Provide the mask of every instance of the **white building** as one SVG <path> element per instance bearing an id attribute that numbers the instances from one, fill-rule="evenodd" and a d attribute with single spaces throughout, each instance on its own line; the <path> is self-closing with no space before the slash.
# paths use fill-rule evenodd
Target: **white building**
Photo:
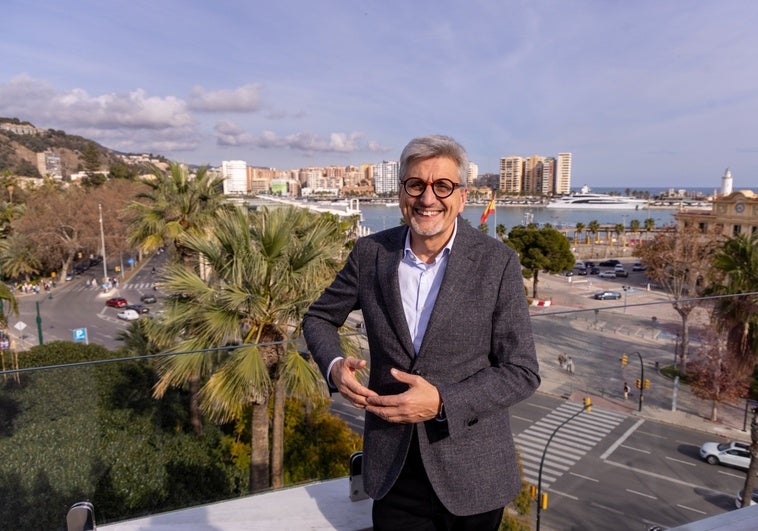
<path id="1" fill-rule="evenodd" d="M 223 193 L 226 195 L 245 195 L 248 193 L 247 178 L 247 165 L 245 161 L 237 160 L 231 161 L 222 161 Z"/>
<path id="2" fill-rule="evenodd" d="M 477 164 L 472 162 L 469 162 L 468 174 L 467 178 L 467 182 L 469 186 L 474 186 L 475 182 L 479 175 L 479 168 Z"/>
<path id="3" fill-rule="evenodd" d="M 399 163 L 396 161 L 384 161 L 380 163 L 373 166 L 373 172 L 375 192 L 377 195 L 388 194 L 397 194 L 399 190 L 399 186 L 398 182 L 399 176 Z"/>

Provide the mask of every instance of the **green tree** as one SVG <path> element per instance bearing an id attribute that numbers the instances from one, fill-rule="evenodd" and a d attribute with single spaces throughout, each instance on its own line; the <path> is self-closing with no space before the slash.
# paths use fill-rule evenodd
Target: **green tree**
<path id="1" fill-rule="evenodd" d="M 504 241 L 507 235 L 507 228 L 505 225 L 501 224 L 497 224 L 496 228 L 495 230 L 496 234 L 501 241 Z"/>
<path id="2" fill-rule="evenodd" d="M 518 252 L 522 267 L 522 273 L 525 278 L 533 280 L 533 297 L 538 298 L 539 272 L 557 273 L 570 269 L 575 262 L 568 239 L 556 229 L 552 228 L 533 229 L 521 227 L 515 227 L 509 234 L 506 243 Z"/>
<path id="3" fill-rule="evenodd" d="M 252 419 L 250 485 L 252 491 L 281 486 L 284 413 L 285 398 L 288 394 L 304 398 L 323 393 L 321 378 L 314 365 L 303 358 L 295 348 L 293 339 L 299 335 L 299 323 L 308 306 L 327 284 L 339 265 L 336 259 L 344 247 L 344 234 L 339 224 L 328 218 L 321 218 L 302 209 L 288 207 L 258 210 L 249 217 L 241 210 L 219 212 L 211 234 L 185 233 L 180 243 L 208 265 L 205 279 L 197 272 L 179 263 L 168 265 L 163 278 L 163 288 L 172 299 L 164 317 L 148 330 L 151 339 L 171 352 L 191 352 L 187 355 L 170 357 L 160 364 L 161 379 L 155 391 L 159 397 L 170 387 L 182 386 L 192 378 L 205 381 L 199 395 L 202 410 L 212 419 L 219 422 L 238 421 L 246 417 Z M 269 435 L 269 403 L 273 396 L 273 432 Z M 231 352 L 214 350 L 224 346 L 236 346 Z"/>
<path id="4" fill-rule="evenodd" d="M 655 226 L 655 220 L 652 218 L 646 218 L 643 223 L 645 229 L 647 233 L 647 238 L 649 238 L 651 232 L 654 230 Z"/>
<path id="5" fill-rule="evenodd" d="M 622 223 L 615 224 L 614 231 L 615 232 L 617 241 L 620 240 L 621 235 L 624 233 L 625 227 Z"/>
<path id="6" fill-rule="evenodd" d="M 29 282 L 30 276 L 40 272 L 41 262 L 35 246 L 25 234 L 17 233 L 12 235 L 8 238 L 0 241 L 0 270 L 4 277 L 12 279 L 23 276 Z"/>

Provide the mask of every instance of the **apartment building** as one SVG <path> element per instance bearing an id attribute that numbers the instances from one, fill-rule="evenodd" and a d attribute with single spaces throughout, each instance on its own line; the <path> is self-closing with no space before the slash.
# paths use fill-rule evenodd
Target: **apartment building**
<path id="1" fill-rule="evenodd" d="M 234 160 L 232 161 L 223 161 L 221 170 L 223 181 L 223 193 L 226 195 L 244 195 L 249 194 L 247 166 L 246 162 L 241 160 Z"/>
<path id="2" fill-rule="evenodd" d="M 522 192 L 523 182 L 524 160 L 522 157 L 512 155 L 501 158 L 499 175 L 500 175 L 499 187 L 500 191 L 510 194 L 518 194 Z"/>
<path id="3" fill-rule="evenodd" d="M 564 152 L 562 153 L 558 153 L 556 167 L 554 193 L 560 195 L 562 195 L 570 193 L 571 187 L 571 176 L 572 154 L 568 152 Z"/>

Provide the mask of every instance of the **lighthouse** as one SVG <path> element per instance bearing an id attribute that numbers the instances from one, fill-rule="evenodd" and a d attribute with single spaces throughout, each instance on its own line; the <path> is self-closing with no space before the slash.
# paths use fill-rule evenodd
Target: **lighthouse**
<path id="1" fill-rule="evenodd" d="M 731 173 L 728 167 L 722 179 L 721 190 L 721 196 L 727 196 L 732 193 L 732 188 L 733 182 Z"/>

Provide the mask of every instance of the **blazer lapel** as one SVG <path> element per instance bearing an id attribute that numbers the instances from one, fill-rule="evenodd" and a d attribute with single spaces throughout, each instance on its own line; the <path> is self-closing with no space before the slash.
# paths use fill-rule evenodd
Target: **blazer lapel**
<path id="1" fill-rule="evenodd" d="M 400 290 L 398 274 L 399 263 L 403 256 L 406 230 L 398 231 L 398 239 L 389 248 L 381 247 L 378 257 L 377 269 L 381 291 L 385 300 L 387 310 L 392 327 L 395 331 L 402 346 L 411 359 L 415 359 L 415 352 L 405 316 Z"/>
<path id="2" fill-rule="evenodd" d="M 464 234 L 467 230 L 476 230 L 471 227 L 459 217 L 458 222 L 458 232 L 449 257 L 445 273 L 419 352 L 419 357 L 429 347 L 427 337 L 443 338 L 447 335 L 446 331 L 455 326 L 455 312 L 440 310 L 440 308 L 457 308 L 461 305 L 457 298 L 461 291 L 455 288 L 459 283 L 465 283 L 467 279 L 471 277 L 474 268 L 479 259 L 480 252 L 474 238 L 468 237 Z"/>

